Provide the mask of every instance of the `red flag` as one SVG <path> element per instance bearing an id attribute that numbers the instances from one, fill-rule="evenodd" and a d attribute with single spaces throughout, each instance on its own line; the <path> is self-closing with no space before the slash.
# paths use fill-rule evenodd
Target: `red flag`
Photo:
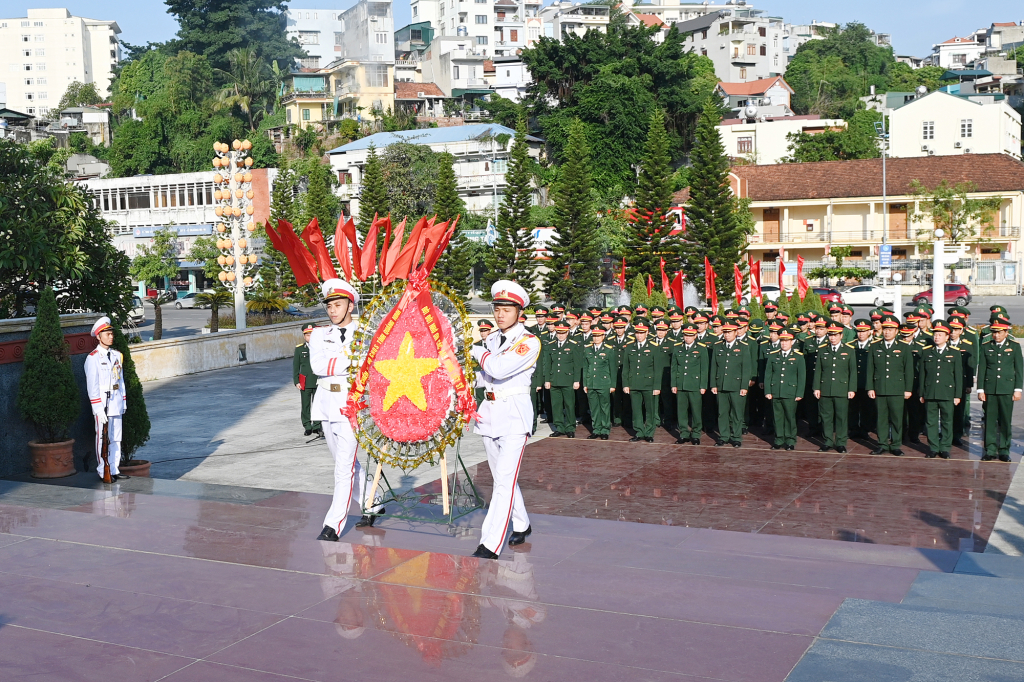
<path id="1" fill-rule="evenodd" d="M 710 300 L 712 310 L 712 314 L 717 314 L 718 306 L 717 288 L 715 283 L 716 277 L 713 267 L 710 264 L 709 260 L 705 256 L 706 280 L 706 299 Z"/>
<path id="2" fill-rule="evenodd" d="M 382 277 L 386 271 L 387 263 L 387 257 L 392 235 L 392 225 L 389 215 L 385 227 L 384 240 L 381 247 L 378 269 Z"/>
<path id="3" fill-rule="evenodd" d="M 624 291 L 626 287 L 626 260 L 623 256 L 620 275 L 619 282 L 620 289 Z"/>
<path id="4" fill-rule="evenodd" d="M 742 300 L 742 291 L 743 287 L 742 285 L 743 279 L 742 274 L 737 264 L 734 264 L 734 274 L 735 296 L 737 301 Z"/>
<path id="5" fill-rule="evenodd" d="M 274 248 L 280 252 L 285 254 L 285 250 L 279 234 L 276 232 L 267 220 L 265 223 L 265 230 Z"/>
<path id="6" fill-rule="evenodd" d="M 809 287 L 809 282 L 803 274 L 804 258 L 798 255 L 797 260 L 797 280 L 799 296 L 801 300 L 805 298 Z"/>
<path id="7" fill-rule="evenodd" d="M 653 289 L 653 280 L 652 276 L 648 273 L 647 282 L 647 294 L 649 297 L 652 293 Z"/>
<path id="8" fill-rule="evenodd" d="M 334 236 L 334 250 L 335 256 L 344 274 L 347 281 L 352 281 L 352 267 L 347 239 L 344 230 L 344 215 L 339 217 Z M 352 222 L 350 217 L 349 222 Z"/>
<path id="9" fill-rule="evenodd" d="M 377 241 L 380 221 L 374 221 L 371 225 L 364 240 L 360 256 L 360 280 L 365 281 L 373 274 L 376 267 L 376 255 Z"/>
<path id="10" fill-rule="evenodd" d="M 566 264 L 565 274 L 563 279 L 565 280 L 569 280 L 571 276 L 570 273 L 570 265 Z"/>
<path id="11" fill-rule="evenodd" d="M 386 259 L 387 268 L 381 271 L 382 280 L 388 284 L 393 278 L 391 274 L 395 262 L 398 258 L 403 246 L 403 240 L 405 232 L 406 218 L 403 218 L 393 236 L 393 240 L 387 252 Z"/>
<path id="12" fill-rule="evenodd" d="M 278 220 L 278 231 L 282 246 L 282 251 L 286 256 L 295 276 L 297 285 L 302 286 L 309 284 L 315 284 L 319 282 L 316 273 L 316 262 L 313 256 L 306 248 L 295 233 L 293 226 L 286 221 Z"/>
<path id="13" fill-rule="evenodd" d="M 355 223 L 351 218 L 343 225 L 342 231 L 351 250 L 351 256 L 352 266 L 355 277 L 361 281 L 365 281 L 361 271 L 361 249 L 359 245 Z"/>
<path id="14" fill-rule="evenodd" d="M 761 261 L 754 262 L 751 262 L 749 267 L 750 277 L 751 296 L 753 300 L 760 302 L 762 299 L 761 283 L 760 278 L 760 269 Z"/>
<path id="15" fill-rule="evenodd" d="M 660 258 L 660 263 L 662 290 L 667 298 L 671 298 L 672 294 L 669 279 L 665 271 L 665 262 L 664 258 Z"/>
<path id="16" fill-rule="evenodd" d="M 784 292 L 783 279 L 786 270 L 783 259 L 781 257 L 777 258 L 777 262 L 778 284 L 780 291 Z"/>
<path id="17" fill-rule="evenodd" d="M 334 267 L 327 250 L 325 241 L 318 223 L 318 218 L 314 217 L 303 231 L 301 236 L 314 256 L 321 280 L 324 281 L 328 279 L 337 278 L 337 274 Z"/>
<path id="18" fill-rule="evenodd" d="M 676 305 L 681 307 L 683 304 L 683 274 L 680 270 L 676 275 L 671 284 L 672 295 Z"/>
<path id="19" fill-rule="evenodd" d="M 427 251 L 428 255 L 425 259 L 421 268 L 428 274 L 430 273 L 442 254 L 444 250 L 448 245 L 456 232 L 460 216 L 458 214 L 447 228 L 439 242 L 434 246 L 428 247 Z M 447 223 L 442 223 L 442 225 L 447 225 Z"/>
<path id="20" fill-rule="evenodd" d="M 427 225 L 426 217 L 421 217 L 414 227 L 405 245 L 398 254 L 396 258 L 392 260 L 389 253 L 390 270 L 383 279 L 385 284 L 396 279 L 406 279 L 414 266 L 414 258 L 418 251 L 421 237 Z M 400 242 L 396 241 L 394 246 L 400 246 Z"/>

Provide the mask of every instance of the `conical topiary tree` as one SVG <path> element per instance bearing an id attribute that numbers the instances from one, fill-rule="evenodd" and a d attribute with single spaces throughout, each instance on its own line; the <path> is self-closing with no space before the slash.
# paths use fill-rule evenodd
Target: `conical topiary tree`
<path id="1" fill-rule="evenodd" d="M 637 274 L 634 278 L 631 289 L 631 307 L 635 310 L 637 306 L 642 305 L 649 308 L 650 302 L 647 292 L 646 277 L 641 274 Z"/>
<path id="2" fill-rule="evenodd" d="M 68 347 L 65 343 L 54 292 L 51 287 L 47 287 L 41 294 L 37 307 L 36 321 L 25 349 L 24 370 L 19 383 L 17 405 L 22 417 L 33 425 L 43 443 L 61 442 L 68 439 L 69 428 L 77 419 L 80 407 L 80 395 L 72 371 Z"/>
<path id="3" fill-rule="evenodd" d="M 122 429 L 121 452 L 123 461 L 130 461 L 134 453 L 149 440 L 151 426 L 144 398 L 142 385 L 137 375 L 128 340 L 122 332 L 119 324 L 115 324 L 113 347 L 123 354 L 123 381 L 126 391 L 126 400 L 127 408 L 122 418 Z"/>

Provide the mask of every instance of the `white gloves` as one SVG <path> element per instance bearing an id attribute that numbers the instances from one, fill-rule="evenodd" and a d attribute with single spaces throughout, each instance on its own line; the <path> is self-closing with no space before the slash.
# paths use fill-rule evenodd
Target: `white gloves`
<path id="1" fill-rule="evenodd" d="M 104 410 L 95 415 L 97 418 L 100 426 L 107 424 L 108 418 Z"/>
<path id="2" fill-rule="evenodd" d="M 488 350 L 482 346 L 472 346 L 470 350 L 471 350 L 471 355 L 478 363 L 480 359 Z"/>

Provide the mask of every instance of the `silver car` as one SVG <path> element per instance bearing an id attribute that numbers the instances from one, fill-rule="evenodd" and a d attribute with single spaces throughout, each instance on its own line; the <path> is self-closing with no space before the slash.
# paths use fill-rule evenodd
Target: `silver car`
<path id="1" fill-rule="evenodd" d="M 862 305 L 879 307 L 885 305 L 893 305 L 895 300 L 895 293 L 894 289 L 882 287 L 874 285 L 857 285 L 841 289 L 842 299 L 846 305 Z"/>
<path id="2" fill-rule="evenodd" d="M 174 305 L 177 309 L 202 307 L 197 304 L 196 299 L 196 294 L 194 291 L 193 293 L 189 293 L 177 299 Z"/>
<path id="3" fill-rule="evenodd" d="M 139 296 L 132 296 L 132 307 L 130 313 L 130 317 L 135 324 L 141 324 L 145 322 L 145 309 L 142 300 Z"/>

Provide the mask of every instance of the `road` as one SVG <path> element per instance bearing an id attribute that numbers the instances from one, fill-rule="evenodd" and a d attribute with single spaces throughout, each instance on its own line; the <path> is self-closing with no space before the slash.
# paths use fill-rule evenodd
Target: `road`
<path id="1" fill-rule="evenodd" d="M 163 339 L 187 337 L 200 334 L 202 329 L 210 323 L 210 309 L 176 309 L 172 304 L 162 306 L 163 330 Z M 155 312 L 152 305 L 145 303 L 145 322 L 137 326 L 144 341 L 153 340 Z M 313 312 L 322 309 L 318 307 L 301 309 L 306 312 Z"/>

